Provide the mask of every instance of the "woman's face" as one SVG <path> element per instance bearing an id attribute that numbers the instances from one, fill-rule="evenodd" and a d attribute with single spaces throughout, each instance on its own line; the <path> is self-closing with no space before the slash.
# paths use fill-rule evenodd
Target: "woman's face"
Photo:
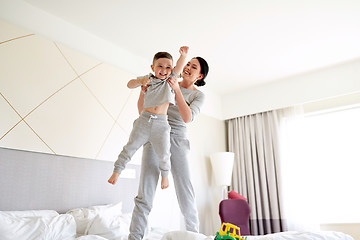
<path id="1" fill-rule="evenodd" d="M 203 77 L 203 74 L 201 74 L 201 67 L 199 61 L 195 58 L 193 58 L 187 63 L 183 69 L 182 76 L 184 80 L 188 80 L 192 82 L 194 82 Z"/>

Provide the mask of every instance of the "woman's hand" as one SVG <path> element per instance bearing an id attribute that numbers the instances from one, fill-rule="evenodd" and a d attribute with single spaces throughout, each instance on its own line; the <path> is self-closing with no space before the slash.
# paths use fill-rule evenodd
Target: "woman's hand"
<path id="1" fill-rule="evenodd" d="M 141 92 L 144 93 L 147 91 L 148 85 L 142 85 L 141 88 Z"/>
<path id="2" fill-rule="evenodd" d="M 176 77 L 172 77 L 167 80 L 170 86 L 175 92 L 180 89 L 180 87 Z"/>

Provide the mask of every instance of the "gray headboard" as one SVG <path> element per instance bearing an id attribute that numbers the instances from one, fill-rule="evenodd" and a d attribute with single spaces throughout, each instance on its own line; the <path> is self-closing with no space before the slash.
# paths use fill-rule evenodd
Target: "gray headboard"
<path id="1" fill-rule="evenodd" d="M 113 167 L 113 162 L 63 156 L 18 150 L 2 148 L 0 148 L 0 211 L 27 210 L 55 210 L 62 213 L 74 208 L 123 202 L 123 212 L 131 212 L 134 205 L 133 200 L 137 193 L 139 178 L 140 166 L 136 165 L 128 164 L 126 169 L 135 169 L 135 178 L 120 178 L 115 186 L 106 182 L 112 173 Z"/>

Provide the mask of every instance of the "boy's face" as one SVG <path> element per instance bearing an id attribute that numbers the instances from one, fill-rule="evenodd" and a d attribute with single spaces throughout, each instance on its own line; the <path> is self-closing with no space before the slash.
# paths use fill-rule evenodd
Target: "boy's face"
<path id="1" fill-rule="evenodd" d="M 167 78 L 171 73 L 172 69 L 172 60 L 171 60 L 167 58 L 158 58 L 151 66 L 152 70 L 154 73 L 156 78 L 163 80 Z"/>

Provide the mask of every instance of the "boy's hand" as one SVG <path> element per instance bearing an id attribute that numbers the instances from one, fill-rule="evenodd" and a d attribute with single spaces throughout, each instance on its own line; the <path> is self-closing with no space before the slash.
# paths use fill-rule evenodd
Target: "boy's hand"
<path id="1" fill-rule="evenodd" d="M 188 54 L 189 47 L 187 46 L 182 46 L 179 51 L 180 55 L 185 56 Z"/>
<path id="2" fill-rule="evenodd" d="M 161 189 L 165 189 L 169 187 L 169 182 L 168 177 L 162 177 L 161 180 Z"/>
<path id="3" fill-rule="evenodd" d="M 179 51 L 180 55 L 179 59 L 177 60 L 176 65 L 173 69 L 176 75 L 180 75 L 184 67 L 186 62 L 185 61 L 188 53 L 189 47 L 187 46 L 182 46 Z M 174 87 L 173 89 L 175 90 Z"/>
<path id="4" fill-rule="evenodd" d="M 143 78 L 138 79 L 140 85 L 142 86 L 146 86 L 151 80 L 148 78 L 145 77 Z"/>
<path id="5" fill-rule="evenodd" d="M 128 81 L 127 86 L 128 88 L 132 89 L 136 88 L 140 86 L 146 86 L 151 80 L 148 78 L 144 77 L 142 78 L 135 78 Z"/>

